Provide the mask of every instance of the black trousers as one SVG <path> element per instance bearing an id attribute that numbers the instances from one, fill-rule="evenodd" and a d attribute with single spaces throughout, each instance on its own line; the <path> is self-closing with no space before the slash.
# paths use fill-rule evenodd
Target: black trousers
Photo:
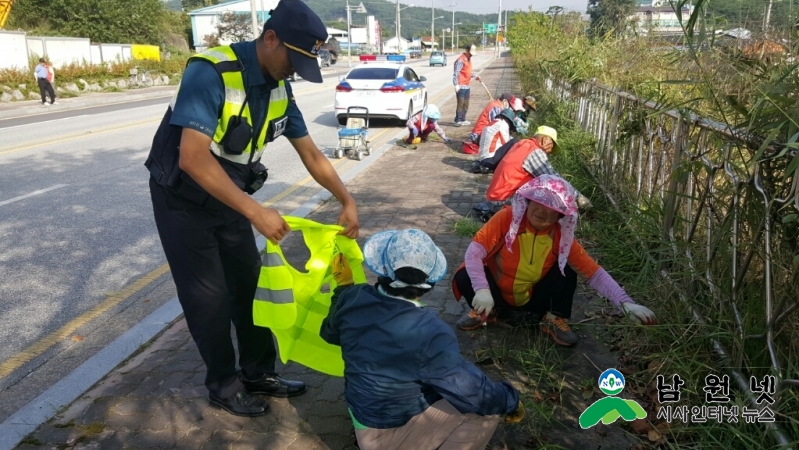
<path id="1" fill-rule="evenodd" d="M 501 161 L 512 147 L 519 141 L 516 137 L 509 140 L 509 141 L 499 148 L 496 151 L 492 157 L 484 159 L 480 161 L 480 165 L 493 171 L 495 170 Z"/>
<path id="2" fill-rule="evenodd" d="M 250 222 L 238 212 L 226 207 L 216 210 L 201 207 L 163 188 L 150 177 L 150 188 L 155 220 L 189 330 L 207 367 L 205 384 L 209 392 L 220 398 L 227 398 L 244 388 L 237 374 L 235 356 L 231 335 L 231 321 L 235 325 L 239 354 L 239 364 L 245 378 L 252 379 L 274 373 L 276 352 L 271 330 L 253 325 L 252 308 L 261 263 Z"/>
<path id="3" fill-rule="evenodd" d="M 488 268 L 485 266 L 485 272 L 491 293 L 495 303 L 495 308 L 500 316 L 505 312 L 514 310 L 530 313 L 538 318 L 542 318 L 547 312 L 566 319 L 570 319 L 573 299 L 576 290 L 577 278 L 576 272 L 567 264 L 564 271 L 565 277 L 560 271 L 557 266 L 553 266 L 545 276 L 534 286 L 531 298 L 527 303 L 519 307 L 513 306 L 504 301 L 498 286 Z M 454 280 L 460 292 L 471 307 L 475 293 L 471 281 L 465 268 L 461 268 L 454 276 Z"/>
<path id="4" fill-rule="evenodd" d="M 40 90 L 40 94 L 42 98 L 42 104 L 46 103 L 46 94 L 50 96 L 51 101 L 50 102 L 51 104 L 55 102 L 56 95 L 52 84 L 46 79 L 42 78 L 38 78 L 37 81 Z"/>

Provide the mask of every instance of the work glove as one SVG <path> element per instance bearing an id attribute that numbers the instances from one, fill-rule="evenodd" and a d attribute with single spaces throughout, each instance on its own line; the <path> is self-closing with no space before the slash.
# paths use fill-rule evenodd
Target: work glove
<path id="1" fill-rule="evenodd" d="M 623 312 L 636 322 L 646 325 L 655 325 L 658 323 L 654 312 L 645 306 L 633 303 L 623 303 L 621 305 Z"/>
<path id="2" fill-rule="evenodd" d="M 455 90 L 456 94 L 459 92 L 460 88 L 457 84 L 455 87 Z"/>
<path id="3" fill-rule="evenodd" d="M 578 194 L 577 199 L 576 199 L 578 207 L 580 211 L 586 211 L 591 210 L 593 206 L 591 202 L 588 198 L 581 194 Z"/>
<path id="4" fill-rule="evenodd" d="M 488 315 L 494 307 L 494 302 L 493 298 L 489 289 L 481 289 L 476 292 L 472 302 L 472 306 L 475 311 L 479 314 L 483 315 Z"/>
<path id="5" fill-rule="evenodd" d="M 447 144 L 451 144 L 452 142 L 452 140 L 448 138 L 445 138 L 443 141 Z"/>
<path id="6" fill-rule="evenodd" d="M 345 286 L 354 284 L 353 276 L 351 268 L 347 259 L 342 253 L 338 253 L 334 258 L 332 264 L 331 264 L 333 276 L 338 286 Z"/>
<path id="7" fill-rule="evenodd" d="M 518 406 L 514 412 L 510 413 L 505 416 L 505 423 L 511 424 L 515 424 L 519 423 L 524 419 L 525 415 L 525 410 L 523 405 L 520 400 Z"/>

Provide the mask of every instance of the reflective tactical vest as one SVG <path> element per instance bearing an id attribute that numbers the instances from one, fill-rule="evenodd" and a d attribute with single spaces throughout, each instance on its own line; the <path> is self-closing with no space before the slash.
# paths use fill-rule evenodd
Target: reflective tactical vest
<path id="1" fill-rule="evenodd" d="M 249 104 L 245 105 L 246 93 L 244 80 L 241 70 L 220 71 L 225 90 L 225 99 L 210 148 L 217 157 L 241 164 L 247 164 L 250 159 L 251 142 L 241 155 L 231 155 L 226 153 L 222 147 L 221 142 L 226 132 L 230 118 L 241 114 L 254 129 Z M 267 115 L 256 142 L 256 151 L 252 158 L 253 161 L 258 160 L 263 153 L 268 137 L 270 142 L 281 135 L 285 129 L 287 121 L 285 116 L 289 101 L 284 80 L 280 80 L 278 87 L 271 91 Z M 214 64 L 216 68 L 233 67 L 240 67 L 237 56 L 230 46 L 220 46 L 192 56 L 188 60 L 204 59 Z M 174 95 L 170 106 L 173 107 L 179 91 L 179 86 Z M 268 136 L 267 131 L 274 131 L 273 135 Z"/>
<path id="2" fill-rule="evenodd" d="M 278 87 L 271 90 L 265 120 L 256 139 L 256 150 L 251 160 L 252 140 L 240 155 L 226 154 L 221 143 L 231 118 L 239 115 L 248 122 L 254 131 L 249 103 L 245 104 L 246 94 L 243 67 L 231 46 L 220 46 L 192 56 L 189 60 L 204 60 L 212 63 L 219 74 L 225 89 L 224 101 L 210 147 L 211 152 L 219 158 L 220 163 L 234 182 L 243 190 L 243 176 L 247 173 L 249 161 L 258 161 L 262 155 L 267 143 L 272 141 L 284 133 L 287 123 L 286 112 L 289 104 L 289 100 L 284 81 L 278 81 Z M 179 85 L 157 132 L 146 165 L 157 183 L 164 186 L 178 191 L 178 193 L 199 204 L 206 203 L 209 195 L 185 173 L 179 169 L 179 147 L 182 128 L 168 124 L 181 87 Z"/>
<path id="3" fill-rule="evenodd" d="M 282 363 L 292 360 L 320 372 L 335 376 L 344 376 L 344 365 L 340 347 L 326 342 L 320 336 L 321 323 L 328 315 L 336 283 L 330 268 L 332 262 L 337 253 L 342 253 L 347 259 L 352 270 L 354 284 L 366 283 L 366 276 L 362 267 L 363 255 L 356 241 L 337 234 L 344 228 L 337 225 L 324 225 L 305 219 L 286 216 L 284 218 L 293 231 L 302 231 L 304 240 L 310 251 L 310 257 L 303 272 L 296 270 L 286 261 L 279 245 L 267 241 L 253 306 L 254 325 L 271 328 L 277 342 Z M 322 292 L 324 286 L 330 287 Z"/>

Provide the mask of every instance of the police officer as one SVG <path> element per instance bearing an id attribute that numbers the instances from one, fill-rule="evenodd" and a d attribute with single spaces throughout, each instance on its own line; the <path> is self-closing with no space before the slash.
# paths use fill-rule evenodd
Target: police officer
<path id="1" fill-rule="evenodd" d="M 183 79 L 156 133 L 147 163 L 155 220 L 190 332 L 207 367 L 206 382 L 211 404 L 236 415 L 256 416 L 268 413 L 269 405 L 255 394 L 287 398 L 306 392 L 304 383 L 282 379 L 275 372 L 275 349 L 271 330 L 253 326 L 252 307 L 261 262 L 252 227 L 275 243 L 291 231 L 276 209 L 263 207 L 248 195 L 256 191 L 266 179 L 266 170 L 261 163 L 266 145 L 281 135 L 287 137 L 312 177 L 343 204 L 338 223 L 346 227 L 341 233 L 353 238 L 358 236 L 359 225 L 355 202 L 331 165 L 312 140 L 285 77 L 296 72 L 306 80 L 318 83 L 323 81 L 315 55 L 328 36 L 322 21 L 301 0 L 280 0 L 257 40 L 213 48 L 190 58 Z M 241 373 L 236 371 L 235 355 L 230 332 L 231 320 L 236 328 Z"/>

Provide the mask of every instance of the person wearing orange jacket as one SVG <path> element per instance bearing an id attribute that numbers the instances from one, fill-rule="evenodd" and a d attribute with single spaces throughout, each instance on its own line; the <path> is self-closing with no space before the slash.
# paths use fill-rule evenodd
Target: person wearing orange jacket
<path id="1" fill-rule="evenodd" d="M 574 236 L 578 213 L 575 190 L 568 182 L 555 175 L 541 175 L 523 185 L 514 195 L 511 204 L 493 216 L 476 235 L 466 251 L 464 263 L 454 275 L 452 287 L 457 301 L 463 296 L 473 309 L 456 323 L 461 330 L 474 330 L 484 323 L 497 321 L 498 313 L 517 309 L 529 313 L 541 321 L 541 330 L 559 345 L 572 346 L 578 342 L 578 338 L 568 325 L 578 275 L 587 280 L 587 284 L 633 319 L 648 325 L 657 323 L 655 314 L 646 307 L 635 303 L 611 276 L 590 257 Z"/>
<path id="2" fill-rule="evenodd" d="M 473 75 L 471 58 L 476 50 L 476 45 L 471 45 L 466 47 L 462 55 L 454 62 L 453 84 L 455 88 L 457 101 L 455 121 L 455 126 L 464 126 L 472 124 L 465 119 L 468 111 L 470 95 L 470 85 L 472 78 L 480 82 L 480 77 L 474 74 Z"/>
<path id="3" fill-rule="evenodd" d="M 500 98 L 490 101 L 484 109 L 476 121 L 474 126 L 470 134 L 470 140 L 478 145 L 484 128 L 495 120 L 503 110 L 511 107 L 511 102 L 515 97 L 509 93 L 504 93 Z"/>

